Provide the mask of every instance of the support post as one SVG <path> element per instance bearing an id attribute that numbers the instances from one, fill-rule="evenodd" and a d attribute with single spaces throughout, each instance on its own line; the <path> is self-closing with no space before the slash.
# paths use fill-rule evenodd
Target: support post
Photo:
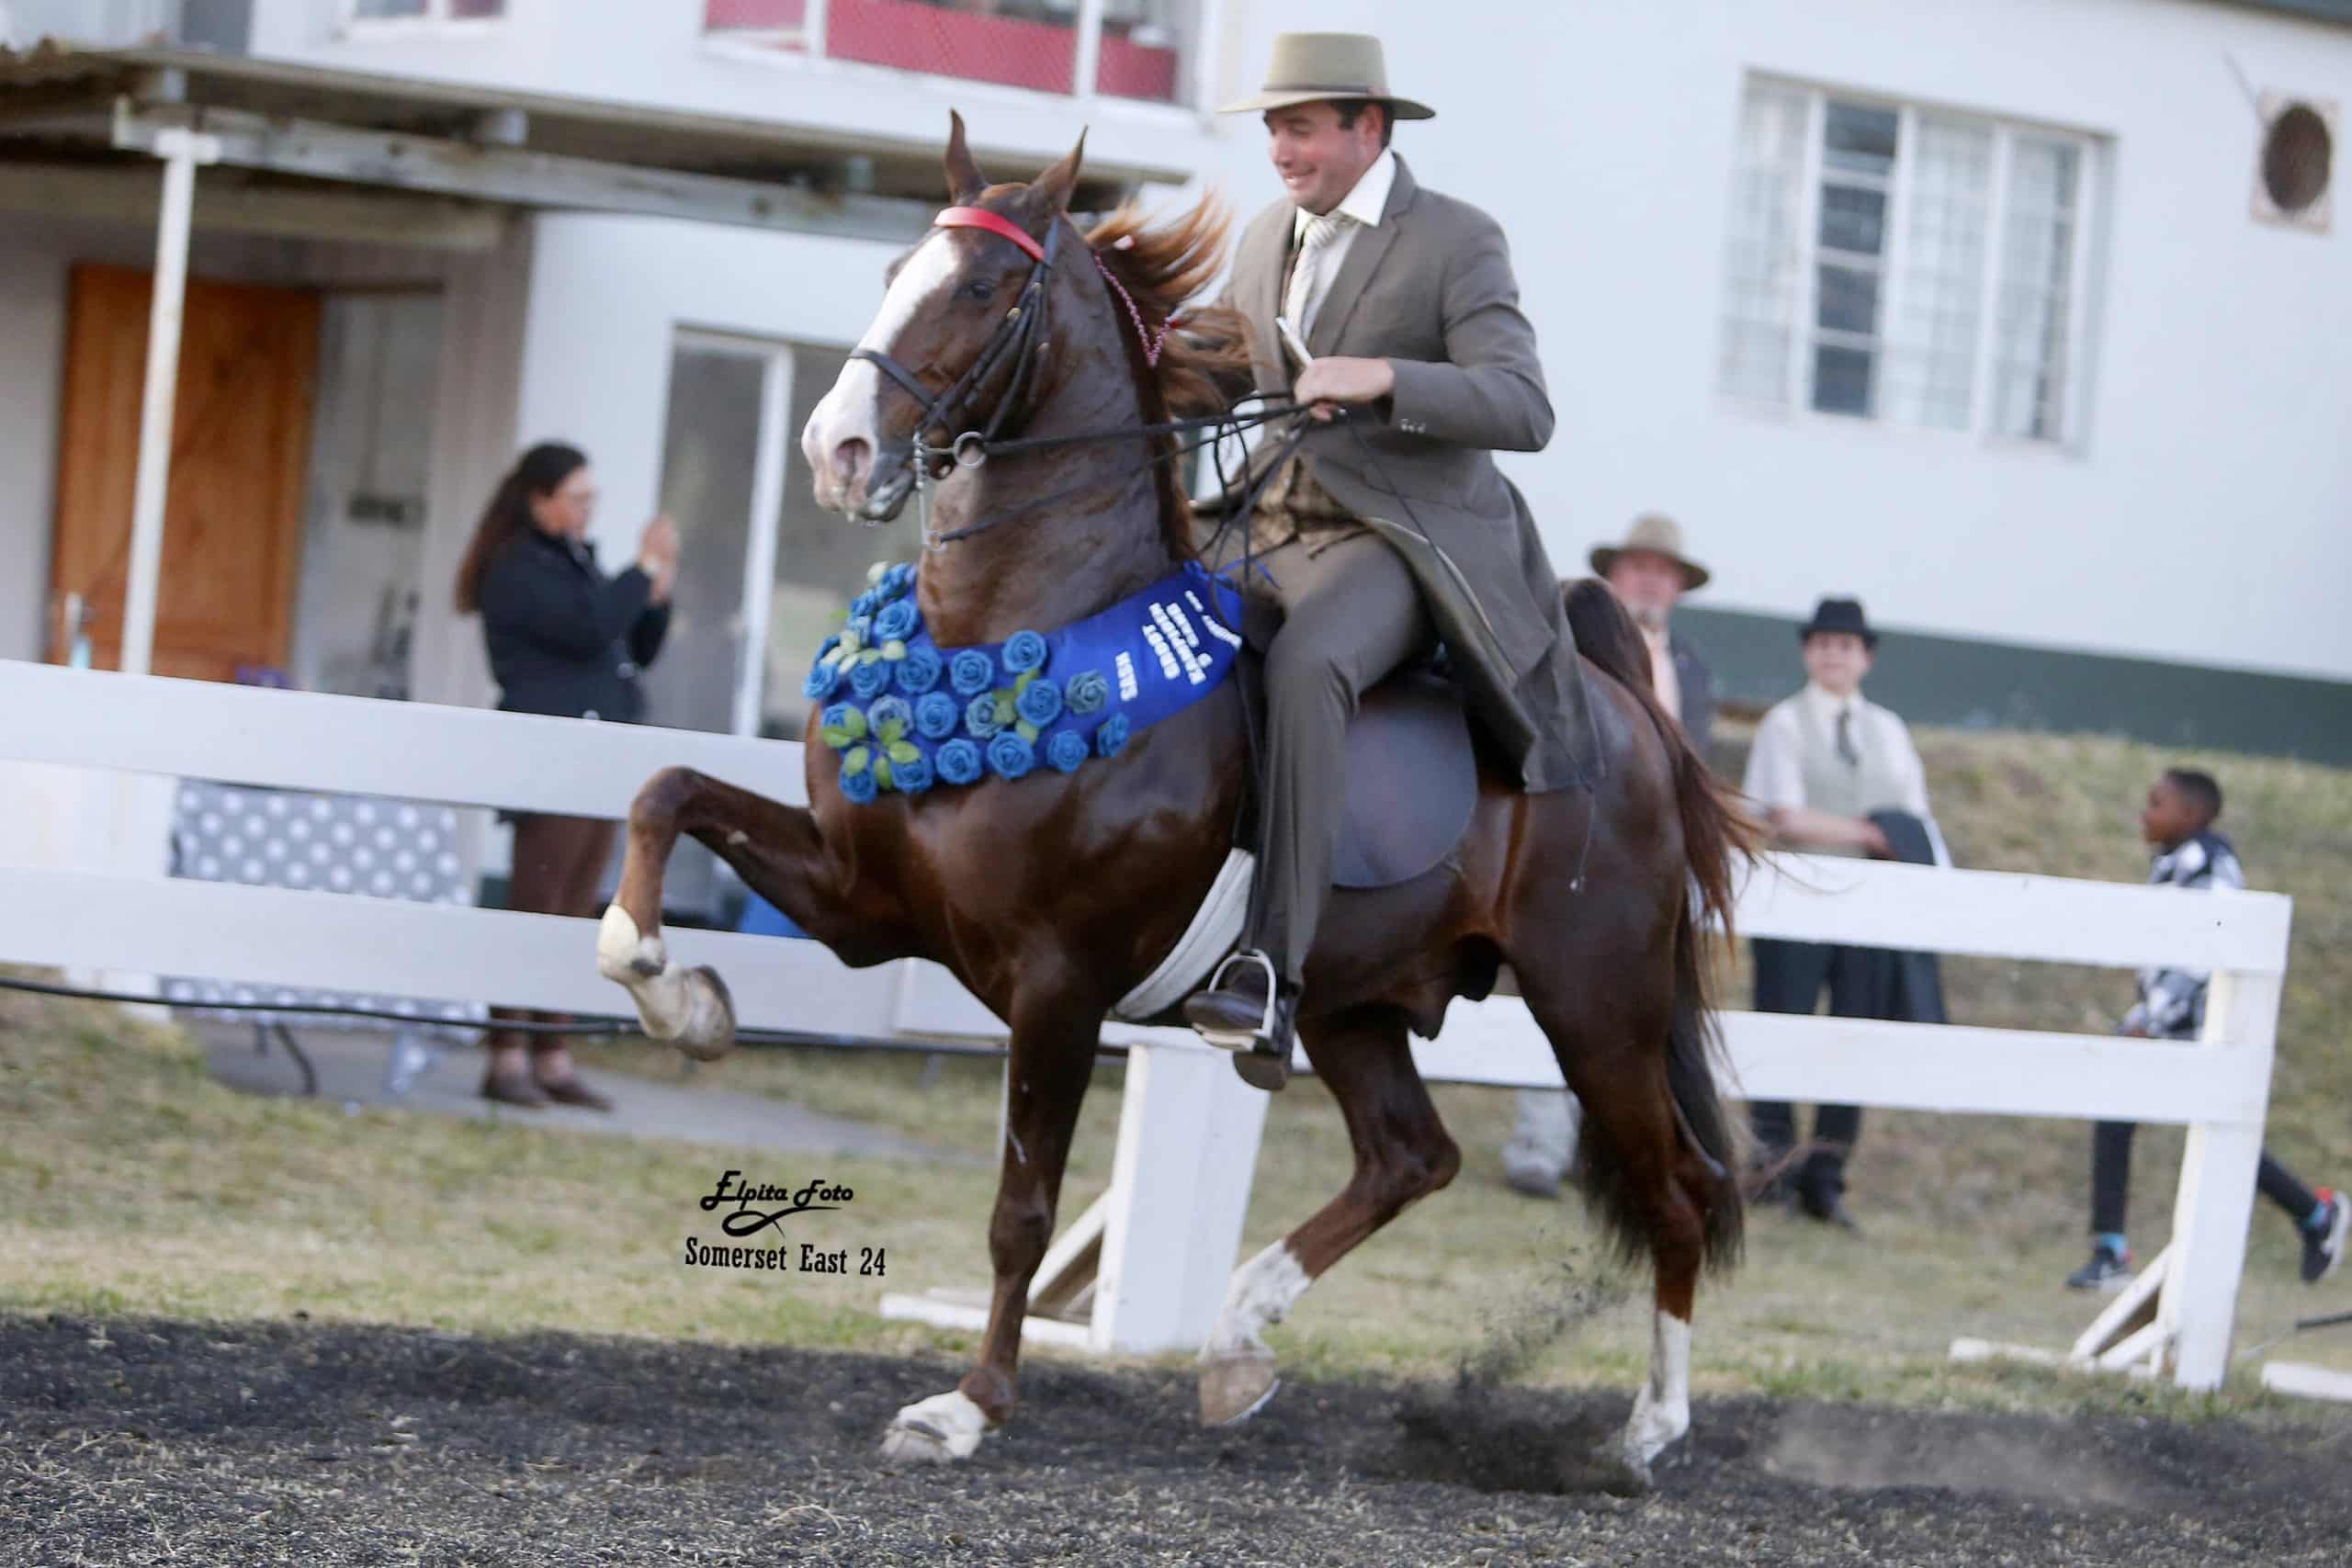
<path id="1" fill-rule="evenodd" d="M 217 162 L 220 150 L 217 138 L 174 127 L 156 133 L 153 148 L 164 165 L 136 472 L 119 668 L 126 673 L 147 674 L 151 670 L 170 465 L 187 268 L 197 165 Z"/>
<path id="2" fill-rule="evenodd" d="M 2184 1388 L 2208 1391 L 2221 1386 L 2227 1370 L 2235 1304 L 2248 1239 L 2262 1125 L 2259 1116 L 2253 1122 L 2192 1123 L 2180 1168 L 2168 1268 L 2159 1300 L 2157 1321 L 2174 1348 L 2176 1382 Z M 2248 1075 L 2259 1082 L 2259 1104 L 2267 1101 L 2282 977 L 2222 970 L 2211 976 L 2199 1048 L 2242 1054 Z"/>
<path id="3" fill-rule="evenodd" d="M 1092 1314 L 1092 1348 L 1134 1354 L 1195 1348 L 1207 1341 L 1238 1258 L 1269 1097 L 1241 1083 L 1225 1055 L 1190 1041 L 1130 1053 Z"/>

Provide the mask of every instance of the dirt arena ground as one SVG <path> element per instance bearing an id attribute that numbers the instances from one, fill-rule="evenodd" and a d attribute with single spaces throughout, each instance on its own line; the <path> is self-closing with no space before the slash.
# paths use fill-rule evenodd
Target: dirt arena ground
<path id="1" fill-rule="evenodd" d="M 1591 1490 L 1579 1456 L 1624 1416 L 1627 1396 L 1295 1382 L 1248 1427 L 1204 1433 L 1191 1421 L 1191 1382 L 1179 1371 L 1105 1372 L 1047 1363 L 1031 1369 L 1023 1416 L 960 1468 L 899 1470 L 877 1459 L 876 1438 L 897 1405 L 948 1387 L 957 1370 L 946 1361 L 536 1335 L 500 1340 L 413 1330 L 57 1316 L 0 1316 L 0 1560 L 12 1563 L 1164 1562 L 2109 1564 L 2342 1563 L 2352 1532 L 2352 1460 L 2316 1428 L 2095 1416 L 2066 1421 L 1747 1398 L 1700 1401 L 1693 1444 L 1661 1468 L 1655 1495 L 1631 1499 Z"/>

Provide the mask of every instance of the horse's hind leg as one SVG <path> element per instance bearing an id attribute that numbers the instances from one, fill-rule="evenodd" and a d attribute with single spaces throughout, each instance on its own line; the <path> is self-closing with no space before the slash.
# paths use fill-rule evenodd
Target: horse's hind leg
<path id="1" fill-rule="evenodd" d="M 1301 1026 L 1300 1037 L 1313 1067 L 1339 1100 L 1355 1154 L 1354 1172 L 1346 1189 L 1302 1224 L 1235 1271 L 1217 1325 L 1201 1353 L 1200 1405 L 1203 1424 L 1218 1425 L 1241 1419 L 1261 1407 L 1278 1387 L 1272 1353 L 1261 1337 L 1262 1329 L 1281 1320 L 1316 1279 L 1411 1202 L 1448 1184 L 1460 1167 L 1460 1152 L 1445 1130 L 1411 1059 L 1406 1014 L 1393 1007 L 1369 1006 Z"/>
<path id="2" fill-rule="evenodd" d="M 631 804 L 622 878 L 600 925 L 597 948 L 599 972 L 628 989 L 650 1035 L 707 1061 L 724 1055 L 734 1043 L 734 1010 L 723 981 L 707 966 L 684 967 L 668 954 L 661 929 L 662 876 L 669 856 L 682 832 L 698 838 L 737 868 L 752 888 L 789 912 L 808 908 L 822 869 L 813 823 L 808 814 L 680 767 L 654 774 Z"/>
<path id="3" fill-rule="evenodd" d="M 1685 1134 L 1668 1076 L 1669 1035 L 1677 1021 L 1669 981 L 1657 997 L 1628 996 L 1630 978 L 1664 965 L 1657 959 L 1648 964 L 1532 964 L 1519 969 L 1525 999 L 1551 1042 L 1584 1111 L 1580 1149 L 1589 1198 L 1628 1251 L 1647 1251 L 1656 1272 L 1651 1368 L 1620 1440 L 1619 1455 L 1636 1483 L 1648 1484 L 1650 1461 L 1688 1431 L 1691 1325 L 1698 1277 L 1707 1256 L 1709 1207 L 1717 1201 L 1720 1174 Z"/>

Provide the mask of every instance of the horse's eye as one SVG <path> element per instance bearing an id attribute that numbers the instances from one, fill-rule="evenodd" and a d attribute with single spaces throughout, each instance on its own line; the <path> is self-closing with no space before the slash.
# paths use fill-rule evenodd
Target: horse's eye
<path id="1" fill-rule="evenodd" d="M 982 279 L 967 283 L 961 291 L 966 298 L 976 302 L 985 303 L 992 299 L 996 286 L 993 280 Z"/>

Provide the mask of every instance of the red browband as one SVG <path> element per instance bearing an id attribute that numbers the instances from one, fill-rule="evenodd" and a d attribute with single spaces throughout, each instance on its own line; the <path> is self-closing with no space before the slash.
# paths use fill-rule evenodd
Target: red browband
<path id="1" fill-rule="evenodd" d="M 969 206 L 956 206 L 942 209 L 934 218 L 933 226 L 977 228 L 993 232 L 1012 242 L 1037 262 L 1043 263 L 1046 255 L 1039 243 L 1011 220 L 986 209 Z"/>

